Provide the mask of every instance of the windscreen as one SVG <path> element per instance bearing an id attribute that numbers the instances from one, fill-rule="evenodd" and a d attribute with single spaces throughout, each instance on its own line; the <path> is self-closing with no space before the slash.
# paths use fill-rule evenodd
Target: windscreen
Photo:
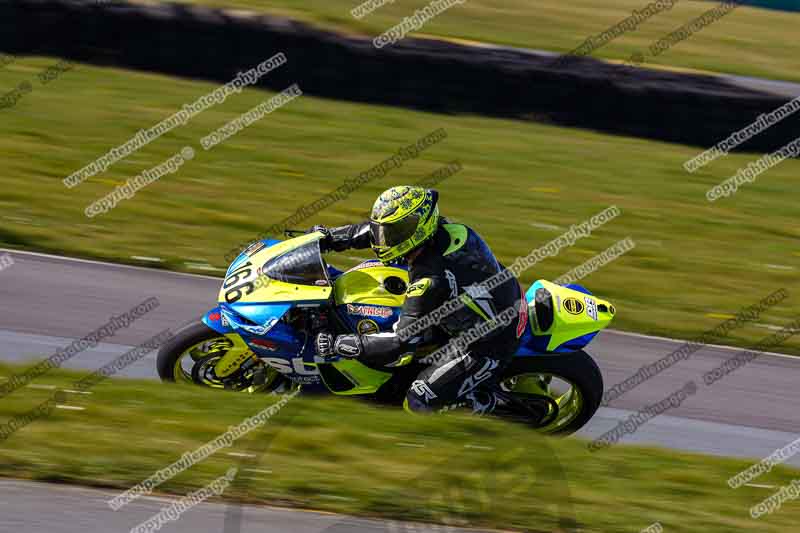
<path id="1" fill-rule="evenodd" d="M 274 280 L 296 284 L 317 286 L 329 283 L 326 269 L 322 258 L 318 241 L 314 241 L 270 260 L 263 266 L 262 273 Z"/>

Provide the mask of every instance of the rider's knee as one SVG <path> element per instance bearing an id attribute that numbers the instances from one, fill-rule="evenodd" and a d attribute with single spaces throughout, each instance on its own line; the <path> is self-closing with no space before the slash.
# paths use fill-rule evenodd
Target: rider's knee
<path id="1" fill-rule="evenodd" d="M 434 412 L 437 406 L 430 403 L 430 400 L 427 401 L 412 389 L 408 389 L 403 406 L 407 412 L 415 414 L 425 414 Z"/>

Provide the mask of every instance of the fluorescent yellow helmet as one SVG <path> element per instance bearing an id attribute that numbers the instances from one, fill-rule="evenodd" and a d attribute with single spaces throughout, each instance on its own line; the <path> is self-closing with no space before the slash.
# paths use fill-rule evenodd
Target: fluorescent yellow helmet
<path id="1" fill-rule="evenodd" d="M 371 241 L 372 247 L 378 258 L 385 264 L 406 255 L 417 248 L 436 233 L 439 221 L 438 196 L 437 191 L 413 186 L 396 186 L 387 190 L 380 195 L 373 206 L 370 218 Z"/>

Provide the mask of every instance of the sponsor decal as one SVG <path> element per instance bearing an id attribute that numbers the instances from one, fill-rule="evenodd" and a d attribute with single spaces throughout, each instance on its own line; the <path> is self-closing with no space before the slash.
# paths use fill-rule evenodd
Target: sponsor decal
<path id="1" fill-rule="evenodd" d="M 564 309 L 569 313 L 573 315 L 580 315 L 584 310 L 584 303 L 577 299 L 573 297 L 569 297 L 563 301 Z"/>
<path id="2" fill-rule="evenodd" d="M 371 334 L 379 332 L 379 328 L 377 324 L 374 320 L 368 319 L 363 319 L 358 322 L 356 329 L 358 334 L 363 335 Z"/>
<path id="3" fill-rule="evenodd" d="M 474 389 L 481 383 L 492 377 L 492 373 L 499 365 L 499 361 L 487 358 L 485 363 L 478 372 L 468 377 L 462 384 L 456 396 L 460 397 L 466 393 L 470 392 Z"/>
<path id="4" fill-rule="evenodd" d="M 221 369 L 220 373 L 224 375 L 234 370 L 239 368 L 243 363 L 253 355 L 253 351 L 247 350 L 239 354 L 236 359 Z"/>
<path id="5" fill-rule="evenodd" d="M 417 297 L 421 296 L 426 292 L 429 287 L 431 283 L 430 278 L 424 278 L 413 283 L 407 288 L 406 295 L 408 297 Z"/>
<path id="6" fill-rule="evenodd" d="M 271 351 L 278 351 L 278 345 L 274 342 L 269 340 L 263 339 L 251 339 L 251 343 L 261 348 Z"/>
<path id="7" fill-rule="evenodd" d="M 412 383 L 411 390 L 420 397 L 427 403 L 431 400 L 435 399 L 438 397 L 423 380 L 417 380 Z"/>
<path id="8" fill-rule="evenodd" d="M 597 312 L 598 312 L 596 303 L 594 299 L 589 297 L 585 297 L 584 299 L 586 303 L 586 314 L 590 317 L 595 321 L 598 321 L 598 316 Z"/>
<path id="9" fill-rule="evenodd" d="M 213 312 L 215 313 L 210 313 L 208 316 L 208 320 L 213 321 L 219 321 L 221 317 L 221 316 L 219 312 Z"/>
<path id="10" fill-rule="evenodd" d="M 393 314 L 393 310 L 389 307 L 357 304 L 358 305 L 351 304 L 347 304 L 347 313 L 353 315 L 358 315 L 376 317 L 385 318 L 389 317 Z"/>
<path id="11" fill-rule="evenodd" d="M 458 294 L 458 286 L 456 278 L 454 274 L 449 270 L 445 269 L 445 275 L 447 280 L 450 287 L 450 294 L 451 298 L 455 298 Z"/>
<path id="12" fill-rule="evenodd" d="M 523 295 L 520 300 L 519 319 L 516 331 L 516 337 L 519 338 L 523 335 L 528 321 L 528 305 L 526 300 Z"/>
<path id="13" fill-rule="evenodd" d="M 315 367 L 306 367 L 306 366 L 302 357 L 296 357 L 291 359 L 291 361 L 284 358 L 270 357 L 261 359 L 266 363 L 282 374 L 293 374 L 291 378 L 293 380 L 298 380 L 296 375 L 305 376 L 318 376 L 320 371 Z M 317 381 L 309 381 L 313 383 Z"/>
<path id="14" fill-rule="evenodd" d="M 340 343 L 338 347 L 338 350 L 346 354 L 354 355 L 358 353 L 359 352 L 358 348 L 349 344 Z"/>
<path id="15" fill-rule="evenodd" d="M 350 272 L 377 266 L 382 266 L 382 263 L 378 260 L 371 259 L 363 262 L 349 269 L 347 272 Z"/>
<path id="16" fill-rule="evenodd" d="M 237 328 L 238 327 L 250 333 L 261 336 L 266 335 L 273 326 L 278 323 L 279 319 L 274 317 L 267 320 L 263 326 L 253 326 L 242 324 L 237 324 Z"/>

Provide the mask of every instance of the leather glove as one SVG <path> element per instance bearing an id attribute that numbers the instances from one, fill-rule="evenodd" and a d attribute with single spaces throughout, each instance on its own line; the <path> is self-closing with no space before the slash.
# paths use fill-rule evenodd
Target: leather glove
<path id="1" fill-rule="evenodd" d="M 326 332 L 322 332 L 317 334 L 315 341 L 315 345 L 318 355 L 326 359 L 338 357 L 351 358 L 356 358 L 360 356 L 362 352 L 362 345 L 359 336 L 354 334 L 340 335 L 335 337 L 330 333 Z"/>
<path id="2" fill-rule="evenodd" d="M 326 332 L 322 332 L 317 334 L 315 341 L 315 345 L 317 353 L 320 357 L 326 358 L 333 354 L 333 350 L 334 338 L 332 334 Z"/>
<path id="3" fill-rule="evenodd" d="M 331 250 L 332 243 L 332 236 L 330 230 L 326 226 L 322 225 L 315 225 L 307 232 L 310 233 L 319 232 L 323 234 L 323 236 L 320 242 L 321 251 L 324 253 Z"/>

